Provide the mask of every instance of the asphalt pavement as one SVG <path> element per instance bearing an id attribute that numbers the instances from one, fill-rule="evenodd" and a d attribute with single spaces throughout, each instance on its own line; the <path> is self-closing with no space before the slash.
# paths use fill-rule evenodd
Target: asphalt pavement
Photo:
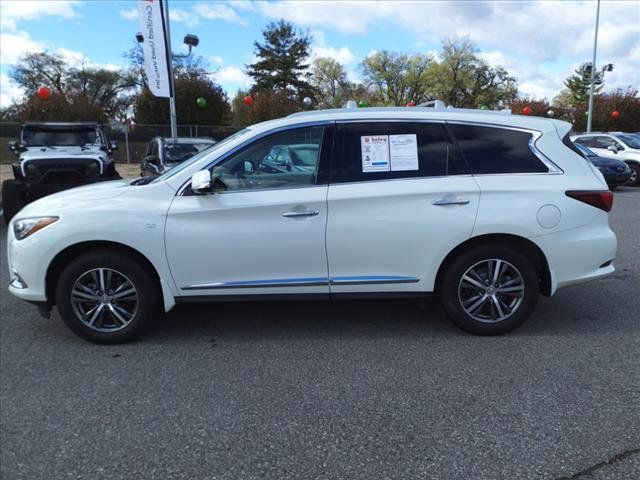
<path id="1" fill-rule="evenodd" d="M 55 313 L 50 321 L 39 317 L 35 308 L 9 296 L 6 258 L 2 252 L 0 319 L 0 478 L 5 479 L 470 479 L 639 479 L 640 467 L 640 189 L 623 187 L 616 191 L 611 223 L 620 240 L 615 274 L 605 279 L 559 291 L 553 298 L 542 298 L 533 317 L 520 329 L 504 337 L 476 338 L 452 327 L 434 300 L 421 307 L 413 301 L 364 301 L 180 305 L 140 342 L 115 346 L 98 346 L 82 341 L 67 330 Z"/>

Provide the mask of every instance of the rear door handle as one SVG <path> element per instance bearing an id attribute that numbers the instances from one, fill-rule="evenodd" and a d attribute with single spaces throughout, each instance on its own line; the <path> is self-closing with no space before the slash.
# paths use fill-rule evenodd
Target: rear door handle
<path id="1" fill-rule="evenodd" d="M 470 200 L 466 199 L 450 198 L 443 198 L 441 199 L 433 202 L 433 205 L 437 206 L 456 205 L 465 205 L 470 203 Z"/>
<path id="2" fill-rule="evenodd" d="M 305 209 L 303 210 L 295 210 L 295 209 L 284 213 L 282 213 L 282 217 L 290 218 L 303 217 L 310 217 L 319 215 L 320 212 L 316 210 Z"/>

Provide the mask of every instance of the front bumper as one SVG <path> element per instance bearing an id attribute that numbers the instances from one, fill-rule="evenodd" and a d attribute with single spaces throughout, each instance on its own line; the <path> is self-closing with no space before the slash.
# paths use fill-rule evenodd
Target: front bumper
<path id="1" fill-rule="evenodd" d="M 606 182 L 610 186 L 617 186 L 621 185 L 626 184 L 631 176 L 631 172 L 629 168 L 624 172 L 617 172 L 613 173 L 607 172 L 602 172 Z"/>
<path id="2" fill-rule="evenodd" d="M 7 230 L 7 247 L 8 265 L 11 278 L 8 289 L 10 293 L 19 298 L 31 302 L 47 302 L 45 283 L 46 273 L 49 264 L 50 246 L 36 235 L 18 241 L 13 234 L 13 222 L 11 222 Z"/>

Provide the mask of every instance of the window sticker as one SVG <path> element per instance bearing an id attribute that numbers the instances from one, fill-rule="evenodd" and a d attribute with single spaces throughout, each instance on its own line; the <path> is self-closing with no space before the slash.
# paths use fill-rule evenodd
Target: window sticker
<path id="1" fill-rule="evenodd" d="M 419 170 L 418 154 L 417 147 L 417 138 L 416 134 L 400 134 L 398 135 L 390 135 L 389 138 L 390 163 L 391 171 L 400 171 Z"/>
<path id="2" fill-rule="evenodd" d="M 370 136 L 361 136 L 362 171 L 366 173 L 369 172 L 376 172 L 389 171 L 390 169 L 389 154 L 389 136 L 385 135 L 372 135 Z"/>

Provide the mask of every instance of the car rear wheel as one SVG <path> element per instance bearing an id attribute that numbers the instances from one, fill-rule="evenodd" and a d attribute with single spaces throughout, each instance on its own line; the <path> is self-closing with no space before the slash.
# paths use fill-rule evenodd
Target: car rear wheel
<path id="1" fill-rule="evenodd" d="M 2 201 L 3 217 L 5 224 L 8 224 L 13 216 L 21 210 L 26 205 L 23 185 L 19 180 L 8 179 L 2 182 Z"/>
<path id="2" fill-rule="evenodd" d="M 443 304 L 448 315 L 457 326 L 470 333 L 480 335 L 496 335 L 506 333 L 520 326 L 533 312 L 539 293 L 538 279 L 536 269 L 529 259 L 514 249 L 500 245 L 487 245 L 473 248 L 463 253 L 450 264 L 443 277 L 440 292 Z"/>
<path id="3" fill-rule="evenodd" d="M 88 252 L 73 260 L 60 274 L 56 290 L 56 303 L 63 321 L 74 333 L 87 340 L 97 343 L 119 343 L 129 341 L 139 336 L 156 317 L 159 313 L 160 296 L 154 276 L 133 258 L 116 250 L 102 249 Z"/>
<path id="4" fill-rule="evenodd" d="M 634 163 L 630 163 L 629 161 L 628 166 L 629 166 L 631 171 L 631 175 L 627 181 L 627 185 L 632 186 L 640 186 L 640 164 Z"/>

